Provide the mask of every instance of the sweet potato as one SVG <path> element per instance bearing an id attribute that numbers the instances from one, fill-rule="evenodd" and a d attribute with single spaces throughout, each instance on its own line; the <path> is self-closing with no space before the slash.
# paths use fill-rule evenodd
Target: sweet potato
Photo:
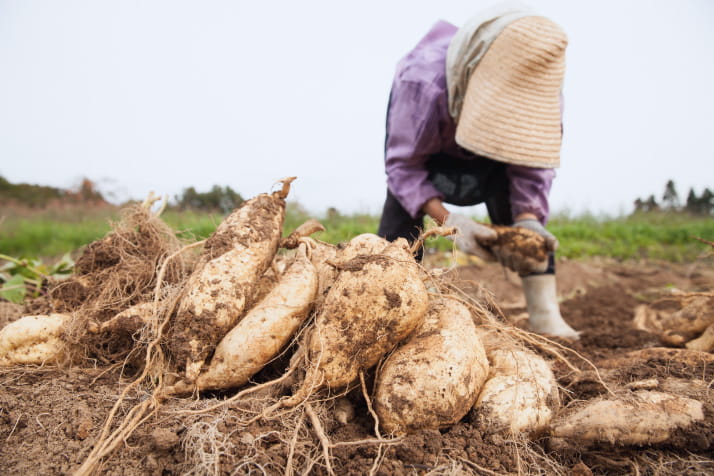
<path id="1" fill-rule="evenodd" d="M 714 355 L 709 353 L 696 350 L 659 347 L 652 347 L 633 351 L 618 357 L 599 361 L 597 364 L 599 368 L 612 369 L 620 369 L 624 367 L 659 367 L 675 368 L 680 372 L 695 375 L 701 372 L 705 369 L 714 366 Z"/>
<path id="2" fill-rule="evenodd" d="M 677 443 L 672 437 L 677 433 L 687 432 L 696 423 L 704 420 L 703 404 L 699 401 L 662 392 L 645 390 L 640 390 L 615 398 L 599 398 L 586 402 L 581 406 L 577 405 L 563 412 L 554 422 L 551 429 L 552 440 L 550 445 L 555 448 L 570 445 L 585 447 L 601 444 L 624 446 L 631 445 L 653 445 L 662 444 L 673 445 Z"/>
<path id="3" fill-rule="evenodd" d="M 374 366 L 380 358 L 393 348 L 421 324 L 428 306 L 428 295 L 418 267 L 405 240 L 401 239 L 389 244 L 377 254 L 358 254 L 346 261 L 341 260 L 342 256 L 351 257 L 354 248 L 366 242 L 373 243 L 379 242 L 371 237 L 361 237 L 358 242 L 348 245 L 338 258 L 339 275 L 330 289 L 313 326 L 307 344 L 307 353 L 310 362 L 302 392 L 320 383 L 334 389 L 344 387 L 356 379 L 360 371 Z"/>
<path id="4" fill-rule="evenodd" d="M 402 434 L 424 429 L 440 429 L 454 424 L 466 415 L 475 402 L 488 373 L 488 361 L 470 312 L 466 306 L 456 300 L 445 297 L 432 302 L 422 324 L 409 339 L 389 356 L 381 368 L 377 381 L 374 406 L 382 427 L 387 433 Z"/>
<path id="5" fill-rule="evenodd" d="M 688 349 L 706 352 L 714 352 L 714 324 L 708 326 L 699 337 L 688 342 L 686 346 Z"/>
<path id="6" fill-rule="evenodd" d="M 321 308 L 328 291 L 333 284 L 338 274 L 338 269 L 334 265 L 339 253 L 339 260 L 346 261 L 360 254 L 374 254 L 382 250 L 388 243 L 386 240 L 373 234 L 362 234 L 355 237 L 347 243 L 336 246 L 317 240 L 313 240 L 313 248 L 311 254 L 311 259 L 317 270 L 319 279 L 319 285 L 316 299 L 315 308 Z"/>
<path id="7" fill-rule="evenodd" d="M 472 411 L 472 419 L 478 428 L 487 433 L 496 433 L 503 432 L 514 435 L 521 433 L 538 433 L 546 427 L 560 404 L 557 384 L 549 363 L 533 352 L 517 347 L 513 344 L 503 341 L 500 346 L 487 345 L 486 350 L 490 365 L 490 372 Z"/>
<path id="8" fill-rule="evenodd" d="M 687 296 L 686 294 L 682 301 L 681 308 L 675 312 L 664 316 L 661 323 L 663 330 L 661 337 L 663 342 L 676 345 L 680 345 L 699 337 L 710 325 L 714 324 L 714 296 L 699 295 Z"/>
<path id="9" fill-rule="evenodd" d="M 311 260 L 315 267 L 318 275 L 318 290 L 316 295 L 315 306 L 316 309 L 321 308 L 328 291 L 333 284 L 337 276 L 338 272 L 334 264 L 338 251 L 337 247 L 331 244 L 315 240 L 314 245 L 311 251 Z"/>
<path id="10" fill-rule="evenodd" d="M 497 233 L 497 238 L 490 243 L 485 243 L 493 254 L 501 264 L 522 275 L 538 272 L 544 272 L 548 266 L 548 252 L 544 238 L 537 233 L 525 228 L 508 226 L 490 225 Z"/>
<path id="11" fill-rule="evenodd" d="M 5 326 L 0 332 L 0 366 L 9 366 L 25 364 L 32 364 L 55 363 L 62 359 L 66 345 L 61 338 L 61 334 L 70 316 L 63 314 L 48 314 L 50 315 L 25 316 Z"/>
<path id="12" fill-rule="evenodd" d="M 337 276 L 337 269 L 335 268 L 334 261 L 337 255 L 338 247 L 328 243 L 315 239 L 311 238 L 311 235 L 317 232 L 326 230 L 317 220 L 310 219 L 298 227 L 285 238 L 281 240 L 281 247 L 292 249 L 296 248 L 305 238 L 310 237 L 310 239 L 306 242 L 310 243 L 310 258 L 317 271 L 318 277 L 318 290 L 315 302 L 315 308 L 320 308 L 327 292 Z M 386 246 L 386 242 L 382 241 L 380 249 Z"/>
<path id="13" fill-rule="evenodd" d="M 206 371 L 201 373 L 194 384 L 198 390 L 221 389 L 241 386 L 279 353 L 292 337 L 309 313 L 317 290 L 317 273 L 306 253 L 306 245 L 301 245 L 290 264 L 271 292 L 244 316 L 241 320 L 219 343 Z M 176 390 L 180 391 L 182 386 L 177 386 Z"/>
<path id="14" fill-rule="evenodd" d="M 282 231 L 285 212 L 285 201 L 292 179 L 286 179 L 282 190 L 269 194 L 261 194 L 245 202 L 225 219 L 207 241 L 199 263 L 187 282 L 168 337 L 168 346 L 181 371 L 184 367 L 186 377 L 190 382 L 197 377 L 205 360 L 213 351 L 216 345 L 235 324 L 243 313 L 247 302 L 253 293 L 256 282 L 269 266 L 277 250 Z"/>
<path id="15" fill-rule="evenodd" d="M 640 305 L 635 310 L 635 316 L 633 321 L 635 328 L 658 334 L 663 342 L 670 345 L 682 346 L 687 342 L 701 335 L 710 325 L 714 324 L 714 297 L 705 295 L 691 295 L 683 294 L 672 296 L 658 300 L 649 305 Z"/>
<path id="16" fill-rule="evenodd" d="M 338 244 L 339 254 L 339 260 L 344 262 L 352 259 L 360 255 L 374 255 L 382 252 L 389 242 L 383 238 L 371 233 L 365 233 L 353 237 L 349 242 Z"/>
<path id="17" fill-rule="evenodd" d="M 112 333 L 133 334 L 141 330 L 149 322 L 154 311 L 155 303 L 150 301 L 137 304 L 122 311 L 100 325 L 97 331 Z"/>

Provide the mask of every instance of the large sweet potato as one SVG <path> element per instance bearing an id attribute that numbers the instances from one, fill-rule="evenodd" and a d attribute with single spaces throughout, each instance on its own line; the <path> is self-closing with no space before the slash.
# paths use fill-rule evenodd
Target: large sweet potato
<path id="1" fill-rule="evenodd" d="M 477 401 L 472 411 L 472 419 L 483 432 L 490 433 L 504 432 L 510 434 L 541 432 L 550 422 L 554 412 L 560 405 L 557 383 L 549 364 L 540 356 L 505 340 L 496 345 L 493 341 L 487 344 L 486 350 L 490 364 L 490 374 L 482 389 Z M 488 341 L 488 336 L 484 333 L 479 333 Z"/>
<path id="2" fill-rule="evenodd" d="M 393 352 L 384 363 L 378 377 L 375 398 L 375 410 L 385 431 L 394 434 L 402 434 L 424 429 L 438 429 L 453 425 L 466 415 L 475 402 L 488 373 L 488 361 L 469 309 L 458 301 L 446 297 L 432 302 L 424 321 L 411 338 Z"/>
<path id="3" fill-rule="evenodd" d="M 704 420 L 703 402 L 689 398 L 658 391 L 640 390 L 629 394 L 608 398 L 598 398 L 572 407 L 562 413 L 553 423 L 551 431 L 553 447 L 568 446 L 588 447 L 600 444 L 623 446 L 628 445 L 650 445 L 665 444 L 672 445 L 677 442 L 671 438 L 677 433 L 691 431 L 694 424 Z"/>
<path id="4" fill-rule="evenodd" d="M 223 221 L 206 243 L 204 252 L 195 270 L 189 278 L 179 304 L 168 338 L 169 348 L 180 369 L 184 368 L 186 377 L 190 382 L 197 377 L 205 360 L 213 351 L 216 345 L 235 324 L 243 313 L 247 302 L 252 295 L 256 282 L 269 266 L 277 250 L 282 231 L 285 212 L 285 199 L 292 179 L 286 179 L 282 190 L 269 194 L 261 194 L 245 202 Z"/>
<path id="5" fill-rule="evenodd" d="M 292 261 L 271 292 L 244 316 L 241 320 L 218 344 L 207 370 L 199 375 L 195 385 L 199 390 L 232 388 L 242 385 L 278 354 L 291 338 L 307 316 L 312 306 L 317 290 L 317 274 L 314 266 L 307 256 L 305 245 L 301 245 Z"/>
<path id="6" fill-rule="evenodd" d="M 372 367 L 389 351 L 421 324 L 428 306 L 428 295 L 418 267 L 404 239 L 389 244 L 376 254 L 370 249 L 370 253 L 353 255 L 351 250 L 337 257 L 339 273 L 327 296 L 312 328 L 307 347 L 310 364 L 305 381 L 308 387 L 318 382 L 331 388 L 339 388 L 348 385 L 358 377 L 360 371 Z M 376 242 L 374 238 L 361 237 L 359 243 Z M 353 246 L 349 245 L 346 249 L 352 250 Z M 350 258 L 342 261 L 341 256 Z"/>

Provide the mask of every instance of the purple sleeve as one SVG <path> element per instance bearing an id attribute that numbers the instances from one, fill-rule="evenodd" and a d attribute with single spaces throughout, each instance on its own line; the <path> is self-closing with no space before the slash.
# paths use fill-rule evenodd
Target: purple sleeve
<path id="1" fill-rule="evenodd" d="M 555 176 L 555 169 L 536 168 L 524 166 L 507 165 L 507 173 L 510 183 L 510 197 L 512 216 L 513 218 L 522 213 L 531 213 L 535 214 L 543 225 L 547 223 L 549 212 L 549 206 L 548 197 L 553 180 Z"/>
<path id="2" fill-rule="evenodd" d="M 408 213 L 414 218 L 424 215 L 421 208 L 431 198 L 444 196 L 427 180 L 428 173 L 425 164 L 429 156 L 439 151 L 441 146 L 438 117 L 438 93 L 424 83 L 398 80 L 393 83 L 390 102 L 387 125 L 387 137 L 385 147 L 385 166 L 389 189 Z"/>

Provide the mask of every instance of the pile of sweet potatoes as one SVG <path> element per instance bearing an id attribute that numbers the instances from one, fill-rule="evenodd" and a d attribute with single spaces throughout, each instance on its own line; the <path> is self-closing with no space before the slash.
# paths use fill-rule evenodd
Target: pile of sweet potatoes
<path id="1" fill-rule="evenodd" d="M 558 441 L 630 445 L 664 444 L 675 430 L 680 433 L 711 416 L 697 399 L 660 392 L 637 390 L 563 409 L 551 363 L 508 333 L 508 326 L 495 319 L 485 309 L 443 290 L 438 277 L 415 261 L 412 246 L 401 238 L 391 243 L 373 234 L 360 235 L 336 247 L 307 236 L 314 228 L 284 236 L 285 199 L 292 179 L 286 179 L 281 190 L 252 197 L 227 217 L 206 242 L 176 294 L 159 293 L 88 326 L 88 332 L 107 337 L 133 335 L 138 346 L 143 329 L 150 327 L 166 355 L 164 396 L 181 396 L 219 389 L 237 389 L 251 385 L 251 378 L 285 351 L 292 352 L 293 370 L 299 366 L 299 379 L 279 405 L 284 408 L 298 405 L 316 395 L 328 397 L 360 384 L 367 372 L 375 382 L 369 404 L 384 433 L 395 435 L 445 428 L 467 417 L 484 433 L 551 435 Z M 63 337 L 63 328 L 72 313 L 27 316 L 0 330 L 0 366 L 39 365 L 67 362 L 66 355 L 78 353 Z M 709 319 L 691 332 L 701 332 L 710 324 Z M 157 289 L 161 277 L 157 269 Z"/>

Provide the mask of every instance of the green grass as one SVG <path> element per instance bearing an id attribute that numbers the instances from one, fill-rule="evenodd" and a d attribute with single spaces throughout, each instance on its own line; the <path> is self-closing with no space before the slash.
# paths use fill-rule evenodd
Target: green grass
<path id="1" fill-rule="evenodd" d="M 94 209 L 85 211 L 75 208 L 55 209 L 32 212 L 25 210 L 2 210 L 0 226 L 0 253 L 17 257 L 31 257 L 56 258 L 81 247 L 105 235 L 110 230 L 109 219 L 118 219 L 118 213 L 112 209 Z"/>
<path id="2" fill-rule="evenodd" d="M 590 216 L 571 217 L 563 216 L 553 218 L 547 228 L 559 238 L 560 246 L 558 254 L 570 258 L 580 258 L 592 256 L 606 256 L 619 259 L 635 259 L 646 258 L 682 262 L 695 260 L 700 254 L 711 251 L 711 247 L 695 239 L 696 236 L 714 242 L 714 219 L 702 217 L 695 217 L 682 213 L 650 213 L 614 218 L 598 218 Z"/>
<path id="3" fill-rule="evenodd" d="M 621 259 L 655 258 L 679 262 L 691 261 L 707 251 L 711 251 L 711 247 L 698 241 L 694 237 L 714 241 L 714 219 L 693 217 L 682 213 L 651 213 L 626 217 L 554 216 L 548 227 L 560 240 L 559 256 L 574 259 L 595 256 L 605 256 Z M 113 209 L 56 209 L 32 213 L 0 210 L 0 253 L 17 257 L 39 257 L 45 259 L 56 259 L 68 252 L 76 254 L 81 247 L 105 235 L 110 229 L 110 221 L 119 220 L 118 210 Z M 376 233 L 380 217 L 361 214 L 355 215 L 343 215 L 336 213 L 324 216 L 312 216 L 296 204 L 289 204 L 285 227 L 286 234 L 308 218 L 317 218 L 327 229 L 315 236 L 321 240 L 333 243 L 343 242 L 358 234 L 367 232 Z M 180 212 L 167 210 L 162 218 L 183 237 L 190 240 L 203 239 L 210 235 L 221 220 L 222 215 L 194 212 Z M 429 246 L 444 250 L 451 249 L 452 243 L 444 239 L 429 241 Z"/>

